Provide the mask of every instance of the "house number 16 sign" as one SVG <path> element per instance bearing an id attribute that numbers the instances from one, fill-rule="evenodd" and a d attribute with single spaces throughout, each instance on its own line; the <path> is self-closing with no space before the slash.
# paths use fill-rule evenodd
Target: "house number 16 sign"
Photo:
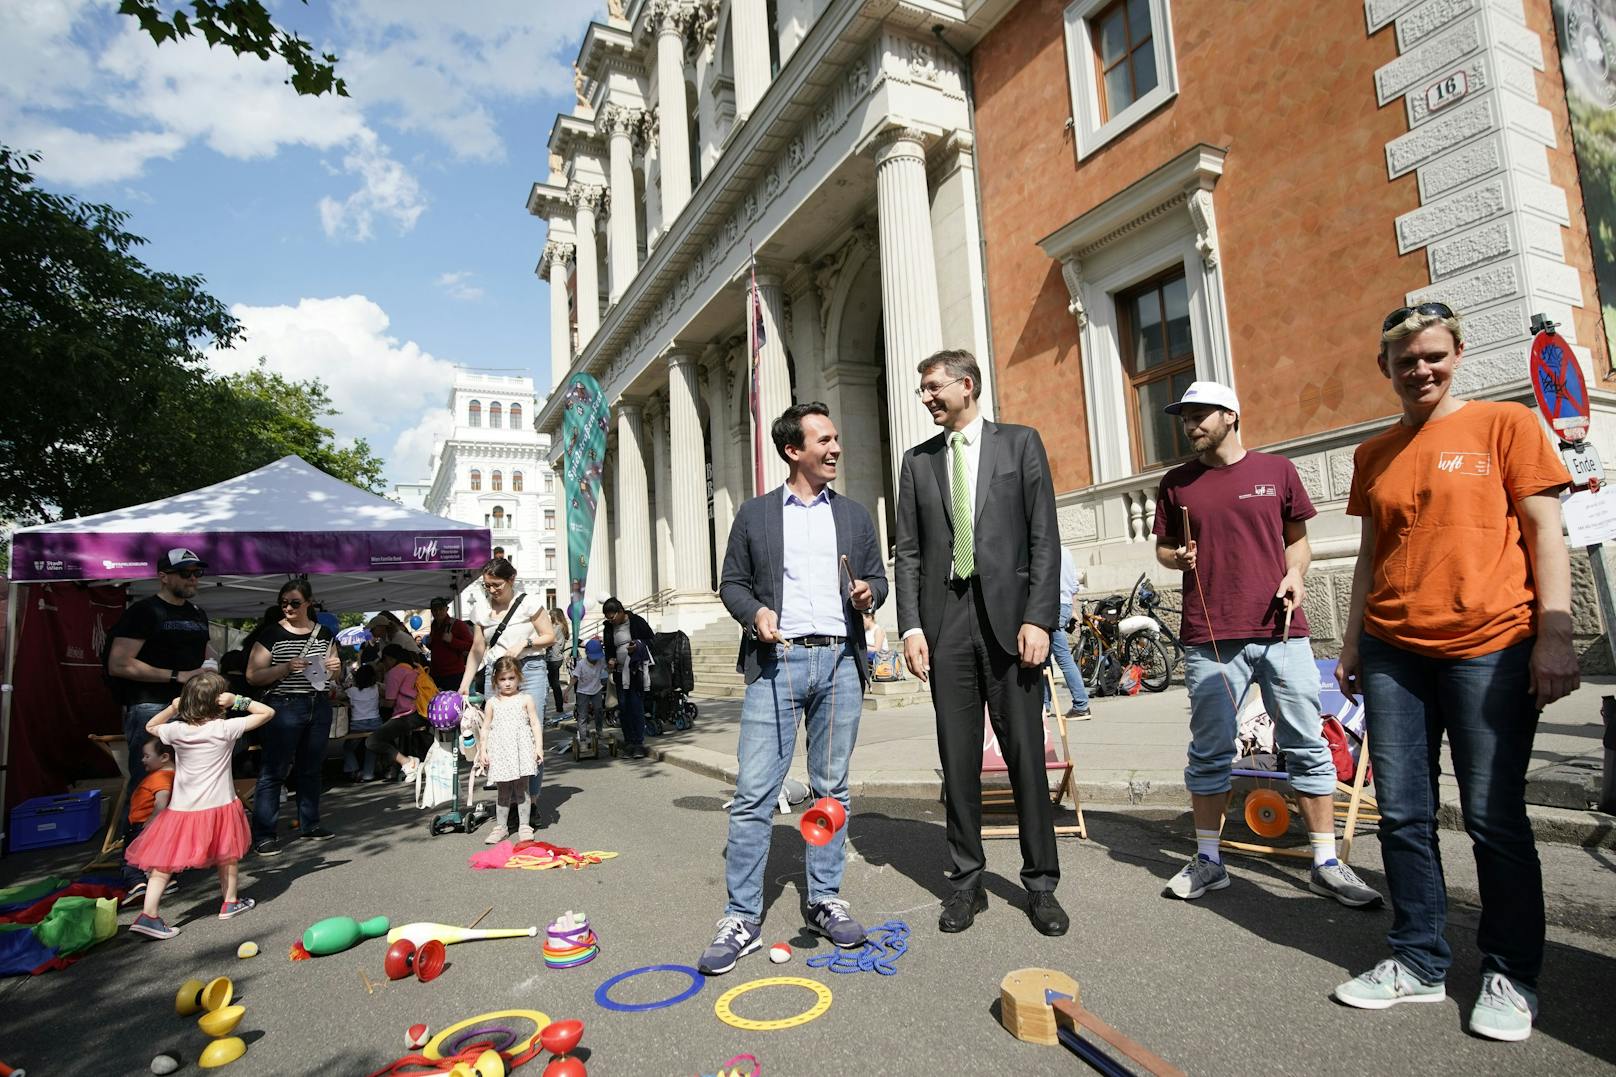
<path id="1" fill-rule="evenodd" d="M 1447 107 L 1462 99 L 1468 93 L 1468 79 L 1464 70 L 1454 72 L 1428 87 L 1424 93 L 1428 112 L 1434 112 Z"/>

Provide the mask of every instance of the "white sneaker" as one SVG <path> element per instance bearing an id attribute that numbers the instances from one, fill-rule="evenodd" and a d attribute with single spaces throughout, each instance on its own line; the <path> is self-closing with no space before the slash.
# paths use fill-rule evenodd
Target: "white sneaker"
<path id="1" fill-rule="evenodd" d="M 534 831 L 532 827 L 524 825 L 519 827 L 516 841 L 519 843 L 533 840 L 534 836 Z"/>
<path id="2" fill-rule="evenodd" d="M 415 781 L 420 764 L 414 757 L 407 758 L 402 768 L 404 781 L 407 783 Z"/>
<path id="3" fill-rule="evenodd" d="M 496 845 L 507 838 L 509 832 L 503 824 L 496 824 L 484 840 L 484 843 L 490 845 Z"/>

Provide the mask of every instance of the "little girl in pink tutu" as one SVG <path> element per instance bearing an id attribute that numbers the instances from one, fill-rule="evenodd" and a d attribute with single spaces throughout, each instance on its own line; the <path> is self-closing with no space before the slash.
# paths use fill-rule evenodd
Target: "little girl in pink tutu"
<path id="1" fill-rule="evenodd" d="M 130 931 L 163 941 L 180 933 L 157 915 L 162 893 L 172 875 L 186 869 L 217 867 L 223 899 L 219 919 L 228 919 L 254 908 L 253 899 L 237 899 L 237 863 L 250 846 L 250 831 L 244 811 L 233 787 L 231 766 L 234 745 L 241 735 L 268 722 L 275 714 L 270 707 L 229 691 L 227 680 L 216 672 L 202 671 L 186 681 L 179 698 L 150 720 L 145 731 L 176 750 L 176 771 L 170 802 L 128 847 L 126 862 L 150 873 L 142 912 L 130 926 Z"/>

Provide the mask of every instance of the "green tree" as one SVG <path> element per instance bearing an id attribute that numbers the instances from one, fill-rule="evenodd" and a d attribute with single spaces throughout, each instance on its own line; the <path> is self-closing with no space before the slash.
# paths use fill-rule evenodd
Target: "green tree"
<path id="1" fill-rule="evenodd" d="M 0 420 L 0 518 L 21 524 L 89 514 L 160 498 L 231 477 L 293 452 L 336 477 L 374 491 L 381 485 L 382 463 L 363 441 L 341 448 L 322 420 L 335 412 L 320 382 L 291 382 L 263 370 L 225 379 L 208 370 L 205 350 L 237 342 L 242 328 L 221 303 L 204 291 L 202 278 L 157 272 L 131 253 L 145 241 L 125 230 L 126 215 L 108 206 L 44 192 L 33 181 L 30 158 L 0 145 L 0 369 L 6 370 L 12 397 Z"/>
<path id="2" fill-rule="evenodd" d="M 293 70 L 288 82 L 299 95 L 318 96 L 328 92 L 348 97 L 344 81 L 334 75 L 338 57 L 324 52 L 317 59 L 309 43 L 297 35 L 278 28 L 260 0 L 189 0 L 190 15 L 178 4 L 172 14 L 165 17 L 157 0 L 121 0 L 118 12 L 134 17 L 142 28 L 158 45 L 199 32 L 210 47 L 223 45 L 239 55 L 249 54 L 267 61 L 272 54 L 281 56 Z"/>

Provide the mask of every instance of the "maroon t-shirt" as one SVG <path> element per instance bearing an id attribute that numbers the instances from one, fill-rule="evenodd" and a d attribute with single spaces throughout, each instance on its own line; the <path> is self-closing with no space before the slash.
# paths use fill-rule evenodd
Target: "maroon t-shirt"
<path id="1" fill-rule="evenodd" d="M 1183 545 L 1181 508 L 1189 508 L 1191 537 L 1197 542 L 1197 572 L 1184 572 L 1181 639 L 1187 644 L 1240 639 L 1277 637 L 1283 623 L 1283 604 L 1274 596 L 1286 571 L 1284 529 L 1286 522 L 1308 520 L 1317 514 L 1291 461 L 1283 456 L 1248 451 L 1236 464 L 1212 469 L 1196 460 L 1179 466 L 1164 476 L 1159 488 L 1153 534 L 1174 546 Z M 1310 633 L 1301 608 L 1293 612 L 1289 635 L 1306 638 Z"/>

